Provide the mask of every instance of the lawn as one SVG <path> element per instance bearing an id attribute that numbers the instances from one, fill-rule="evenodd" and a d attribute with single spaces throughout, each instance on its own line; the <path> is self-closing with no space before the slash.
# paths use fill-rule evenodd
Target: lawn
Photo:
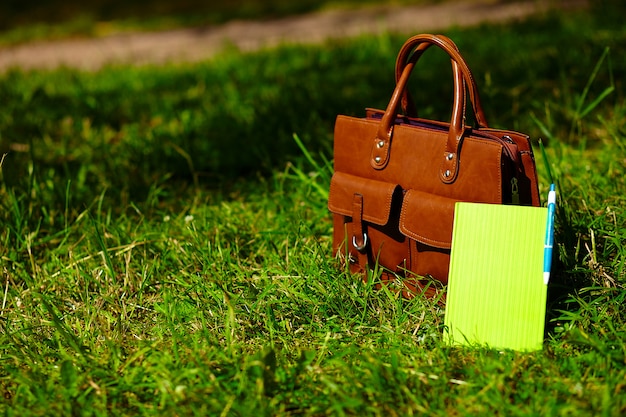
<path id="1" fill-rule="evenodd" d="M 557 231 L 558 258 L 549 292 L 547 332 L 543 350 L 529 353 L 446 346 L 443 341 L 443 307 L 422 296 L 407 300 L 364 283 L 341 268 L 331 255 L 332 224 L 325 204 L 332 167 L 332 129 L 336 114 L 363 115 L 363 107 L 385 107 L 393 88 L 393 63 L 406 34 L 369 36 L 306 46 L 286 46 L 244 54 L 229 50 L 207 62 L 156 67 L 110 66 L 92 74 L 68 69 L 23 72 L 16 70 L 0 75 L 0 153 L 3 157 L 0 184 L 0 241 L 2 304 L 0 312 L 0 408 L 5 415 L 446 415 L 622 415 L 626 414 L 626 132 L 624 4 L 606 1 L 583 13 L 551 14 L 523 22 L 444 31 L 457 42 L 474 71 L 491 125 L 512 128 L 544 140 L 560 192 Z M 441 54 L 430 50 L 416 68 L 411 87 L 423 117 L 449 119 L 449 103 L 439 99 L 451 93 L 449 61 Z M 538 158 L 542 195 L 547 195 L 547 175 Z"/>

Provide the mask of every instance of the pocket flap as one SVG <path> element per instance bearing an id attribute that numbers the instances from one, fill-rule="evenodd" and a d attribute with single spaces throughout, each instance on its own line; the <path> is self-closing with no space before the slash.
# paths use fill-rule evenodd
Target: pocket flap
<path id="1" fill-rule="evenodd" d="M 442 249 L 450 249 L 451 247 L 453 222 L 454 218 L 454 208 L 457 201 L 452 199 L 414 190 L 409 190 L 405 195 L 401 211 L 400 222 L 400 231 L 406 236 L 422 243 Z"/>
<path id="2" fill-rule="evenodd" d="M 334 213 L 352 217 L 353 211 L 354 194 L 359 194 L 363 196 L 363 220 L 380 225 L 384 225 L 388 222 L 391 210 L 393 195 L 399 185 L 359 177 L 340 172 L 335 172 L 331 180 L 328 205 L 329 210 Z"/>

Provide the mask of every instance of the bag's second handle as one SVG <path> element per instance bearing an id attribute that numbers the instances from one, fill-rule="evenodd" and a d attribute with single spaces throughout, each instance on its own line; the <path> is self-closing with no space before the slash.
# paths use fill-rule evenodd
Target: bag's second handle
<path id="1" fill-rule="evenodd" d="M 432 44 L 430 43 L 420 43 L 417 47 L 409 40 L 403 46 L 398 54 L 395 67 L 395 81 L 398 82 L 406 65 L 410 63 L 415 65 L 422 55 Z M 482 128 L 487 128 L 488 124 L 480 101 L 479 93 L 471 73 L 463 74 L 469 89 L 469 96 L 477 125 Z M 416 108 L 409 91 L 405 89 L 401 102 L 402 109 L 404 114 L 410 117 L 417 117 L 417 113 Z M 447 43 L 458 52 L 459 50 L 455 43 L 449 37 L 442 35 L 436 35 L 437 38 Z M 466 63 L 465 67 L 469 70 L 469 67 Z"/>
<path id="2" fill-rule="evenodd" d="M 416 48 L 422 52 L 429 47 L 424 45 L 434 45 L 444 50 L 451 57 L 453 70 L 454 94 L 452 113 L 448 138 L 442 157 L 442 162 L 439 177 L 445 183 L 453 183 L 457 177 L 459 164 L 459 153 L 463 134 L 465 130 L 465 85 L 466 81 L 470 90 L 476 90 L 474 81 L 468 66 L 454 45 L 439 37 L 427 34 L 415 36 L 406 41 L 400 53 L 405 50 L 410 51 Z M 377 136 L 374 140 L 371 156 L 371 166 L 376 169 L 384 169 L 389 160 L 393 129 L 393 125 L 401 99 L 404 94 L 408 80 L 416 60 L 411 60 L 405 66 L 395 88 L 389 103 L 380 123 Z"/>

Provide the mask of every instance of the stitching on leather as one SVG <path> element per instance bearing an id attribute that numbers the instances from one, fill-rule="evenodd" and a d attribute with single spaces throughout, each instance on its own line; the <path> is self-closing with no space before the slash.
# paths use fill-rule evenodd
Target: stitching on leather
<path id="1" fill-rule="evenodd" d="M 400 231 L 403 232 L 408 237 L 421 242 L 426 243 L 439 248 L 444 249 L 450 249 L 451 245 L 451 242 L 440 241 L 426 237 L 408 230 L 401 224 Z"/>

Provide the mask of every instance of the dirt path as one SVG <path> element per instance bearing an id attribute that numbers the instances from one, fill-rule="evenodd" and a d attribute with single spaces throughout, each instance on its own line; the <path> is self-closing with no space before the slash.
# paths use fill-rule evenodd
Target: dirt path
<path id="1" fill-rule="evenodd" d="M 379 7 L 348 11 L 344 10 L 329 11 L 265 22 L 234 21 L 221 26 L 203 29 L 185 29 L 161 32 L 121 34 L 102 38 L 31 43 L 9 48 L 0 49 L 0 73 L 14 66 L 28 69 L 67 66 L 88 70 L 95 70 L 109 63 L 157 64 L 176 61 L 196 61 L 209 58 L 229 44 L 246 51 L 288 42 L 306 43 L 322 41 L 329 38 L 352 36 L 368 33 L 393 32 L 413 33 L 434 32 L 453 26 L 469 26 L 487 22 L 501 22 L 524 18 L 534 14 L 544 12 L 551 6 L 566 9 L 585 7 L 589 0 L 563 0 L 558 3 L 529 0 L 514 2 L 505 2 L 490 0 L 470 0 L 426 6 L 398 7 Z"/>

